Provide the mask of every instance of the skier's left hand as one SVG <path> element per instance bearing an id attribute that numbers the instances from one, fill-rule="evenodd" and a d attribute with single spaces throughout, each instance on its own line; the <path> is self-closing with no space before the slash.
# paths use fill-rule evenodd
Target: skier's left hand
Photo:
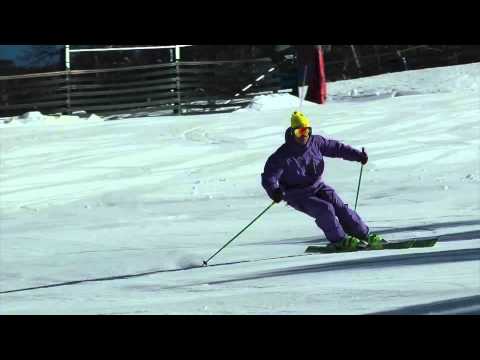
<path id="1" fill-rule="evenodd" d="M 275 189 L 272 195 L 272 200 L 276 203 L 278 203 L 282 201 L 284 196 L 284 194 L 282 190 L 278 188 L 276 189 Z"/>
<path id="2" fill-rule="evenodd" d="M 368 154 L 366 153 L 364 148 L 362 148 L 362 152 L 360 156 L 360 161 L 362 164 L 363 165 L 367 164 L 368 160 Z"/>

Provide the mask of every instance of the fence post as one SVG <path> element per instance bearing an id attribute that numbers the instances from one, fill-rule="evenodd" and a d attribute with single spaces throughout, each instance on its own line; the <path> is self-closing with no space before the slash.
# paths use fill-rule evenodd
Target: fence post
<path id="1" fill-rule="evenodd" d="M 70 70 L 67 70 L 66 73 L 66 77 L 67 95 L 67 114 L 71 115 L 71 91 L 70 86 L 71 88 L 70 81 Z"/>
<path id="2" fill-rule="evenodd" d="M 177 94 L 178 108 L 177 106 L 178 115 L 182 115 L 181 98 L 180 77 L 180 48 L 177 44 L 175 47 L 175 53 L 176 73 L 176 88 Z"/>
<path id="3" fill-rule="evenodd" d="M 66 77 L 66 81 L 67 97 L 66 101 L 67 109 L 67 113 L 71 115 L 71 97 L 70 90 L 71 92 L 70 83 L 70 45 L 65 45 L 65 59 Z"/>

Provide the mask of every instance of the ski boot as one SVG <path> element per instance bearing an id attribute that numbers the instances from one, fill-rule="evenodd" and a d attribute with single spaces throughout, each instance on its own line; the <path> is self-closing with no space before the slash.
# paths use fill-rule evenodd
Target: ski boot
<path id="1" fill-rule="evenodd" d="M 385 240 L 377 234 L 371 233 L 370 235 L 369 233 L 367 240 L 368 244 L 368 248 L 369 248 L 373 250 L 378 250 L 383 249 L 383 245 L 385 242 Z"/>
<path id="2" fill-rule="evenodd" d="M 355 251 L 359 249 L 359 245 L 361 244 L 361 240 L 358 239 L 352 236 L 348 236 L 342 240 L 328 244 L 327 247 L 333 250 L 341 252 L 342 251 Z"/>

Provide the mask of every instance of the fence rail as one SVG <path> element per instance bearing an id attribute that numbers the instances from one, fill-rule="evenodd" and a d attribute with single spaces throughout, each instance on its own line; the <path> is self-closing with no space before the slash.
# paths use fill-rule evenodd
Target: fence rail
<path id="1" fill-rule="evenodd" d="M 211 111 L 239 108 L 249 104 L 253 93 L 264 92 L 275 92 L 281 89 L 280 78 L 276 73 L 271 71 L 273 65 L 268 57 L 263 59 L 223 61 L 178 61 L 170 63 L 106 69 L 61 71 L 46 73 L 9 76 L 0 76 L 0 116 L 13 116 L 28 111 L 40 111 L 44 113 L 69 113 L 80 110 L 94 111 L 100 114 L 113 113 L 124 110 L 154 108 L 171 110 L 177 113 L 188 113 L 192 111 Z M 253 84 L 247 91 L 240 91 L 249 84 Z M 265 75 L 259 82 L 260 75 Z"/>

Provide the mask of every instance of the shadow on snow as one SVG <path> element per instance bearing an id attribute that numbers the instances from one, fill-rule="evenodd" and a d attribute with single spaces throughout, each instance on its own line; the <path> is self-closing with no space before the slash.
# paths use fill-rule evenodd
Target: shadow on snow
<path id="1" fill-rule="evenodd" d="M 18 292 L 49 288 L 72 285 L 90 282 L 97 282 L 128 279 L 131 278 L 140 277 L 164 273 L 184 271 L 201 268 L 204 266 L 192 266 L 192 267 L 158 270 L 146 272 L 113 276 L 96 278 L 76 280 L 44 285 L 25 288 L 2 291 L 0 291 L 0 294 L 4 294 Z M 297 254 L 293 255 L 281 256 L 257 259 L 240 260 L 209 265 L 207 267 L 212 267 L 238 264 L 243 263 L 286 258 L 305 256 L 309 256 L 312 254 Z"/>
<path id="2" fill-rule="evenodd" d="M 348 269 L 353 268 L 378 268 L 392 266 L 414 265 L 478 260 L 480 256 L 480 248 L 471 249 L 440 251 L 433 252 L 382 256 L 378 257 L 343 261 L 298 267 L 293 267 L 289 269 L 257 274 L 251 276 L 208 283 L 209 285 L 271 277 Z M 0 294 L 19 292 L 57 287 L 92 282 L 119 280 L 165 273 L 192 270 L 200 267 L 169 269 L 122 275 L 69 281 L 26 288 L 0 291 Z M 406 231 L 479 224 L 478 220 L 459 222 L 441 223 L 422 226 L 387 230 L 378 232 L 382 233 Z M 439 236 L 441 241 L 467 240 L 480 238 L 480 230 L 469 231 L 443 235 Z M 291 239 L 272 242 L 242 244 L 240 245 L 281 244 L 316 243 L 327 242 L 323 239 L 314 239 L 310 237 L 305 239 Z M 301 256 L 312 256 L 309 254 L 298 254 L 294 255 L 235 261 L 210 265 L 208 267 L 228 265 Z M 431 238 L 430 235 L 424 238 Z M 418 239 L 422 237 L 414 237 Z"/>
<path id="3" fill-rule="evenodd" d="M 83 283 L 92 282 L 96 282 L 117 280 L 126 279 L 151 275 L 156 274 L 169 272 L 182 271 L 192 269 L 190 268 L 186 268 L 184 269 L 173 269 L 161 270 L 139 273 L 122 275 L 106 277 L 87 279 L 69 281 L 51 284 L 32 287 L 10 290 L 4 291 L 0 291 L 0 294 L 4 294 L 18 292 L 33 290 L 50 288 L 71 285 L 75 285 Z"/>
<path id="4" fill-rule="evenodd" d="M 394 228 L 383 230 L 374 231 L 380 235 L 382 235 L 414 231 L 432 231 L 437 229 L 453 227 L 480 225 L 480 221 L 476 220 L 472 220 L 468 221 L 452 222 L 439 223 L 424 225 L 412 226 L 401 228 Z M 250 242 L 237 245 L 237 246 L 266 245 L 295 244 L 318 244 L 327 243 L 327 240 L 319 236 L 315 237 L 307 237 L 273 241 L 257 242 Z M 438 235 L 440 242 L 448 241 L 465 240 L 480 239 L 480 230 L 460 232 L 449 234 Z M 423 237 L 419 236 L 397 239 L 403 241 L 414 239 L 430 238 L 436 235 L 430 235 Z"/>
<path id="5" fill-rule="evenodd" d="M 216 281 L 207 283 L 210 285 L 230 283 L 234 282 L 267 278 L 285 276 L 343 270 L 357 269 L 372 269 L 399 266 L 426 265 L 471 261 L 478 261 L 480 254 L 480 248 L 475 248 L 471 249 L 467 249 L 443 251 L 439 251 L 427 253 L 419 253 L 381 256 L 370 258 L 348 260 L 335 262 L 293 267 L 281 270 L 253 274 L 249 276 L 233 278 L 234 279 Z"/>
<path id="6" fill-rule="evenodd" d="M 435 314 L 439 315 L 443 314 L 447 315 L 480 315 L 480 295 L 458 298 L 424 304 L 409 306 L 393 310 L 371 313 L 368 315 L 422 315 Z"/>

